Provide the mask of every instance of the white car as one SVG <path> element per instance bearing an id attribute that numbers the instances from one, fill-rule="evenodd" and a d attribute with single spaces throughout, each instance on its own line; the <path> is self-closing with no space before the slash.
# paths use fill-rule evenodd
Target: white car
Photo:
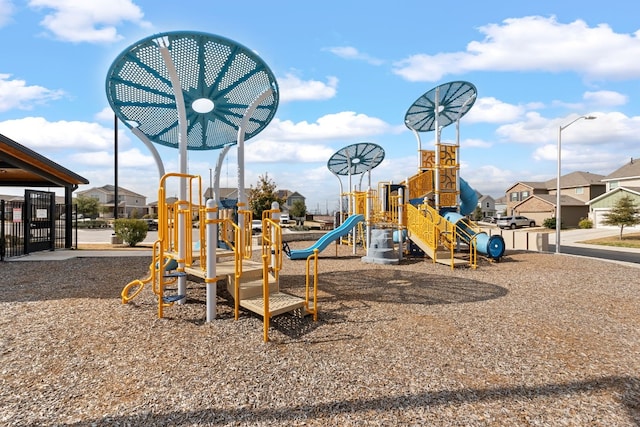
<path id="1" fill-rule="evenodd" d="M 512 229 L 529 226 L 530 227 L 536 227 L 535 221 L 526 217 L 522 216 L 504 216 L 506 217 L 501 217 L 496 220 L 496 224 L 500 229 L 508 228 Z"/>
<path id="2" fill-rule="evenodd" d="M 262 230 L 262 221 L 260 220 L 252 220 L 252 231 L 256 233 L 260 233 Z"/>
<path id="3" fill-rule="evenodd" d="M 284 213 L 280 215 L 280 223 L 283 224 L 288 224 L 290 220 L 290 217 L 288 213 Z"/>

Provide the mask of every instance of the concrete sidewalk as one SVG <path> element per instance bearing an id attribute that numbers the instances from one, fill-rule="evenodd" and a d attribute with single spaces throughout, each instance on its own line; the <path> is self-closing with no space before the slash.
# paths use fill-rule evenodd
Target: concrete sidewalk
<path id="1" fill-rule="evenodd" d="M 582 243 L 580 242 L 607 237 L 618 237 L 620 233 L 618 229 L 608 228 L 606 229 L 574 229 L 561 231 L 560 236 L 560 245 L 563 246 L 590 248 L 595 248 L 603 250 L 621 251 L 626 252 L 631 252 L 640 254 L 640 248 L 630 248 Z M 549 244 L 555 244 L 556 238 L 556 233 L 549 233 Z M 639 230 L 624 231 L 622 235 L 636 233 Z"/>

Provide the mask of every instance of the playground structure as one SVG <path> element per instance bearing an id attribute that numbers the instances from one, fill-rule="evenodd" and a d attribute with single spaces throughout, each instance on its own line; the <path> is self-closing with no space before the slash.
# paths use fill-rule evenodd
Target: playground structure
<path id="1" fill-rule="evenodd" d="M 385 155 L 364 157 L 362 153 L 371 153 L 375 151 L 368 143 L 355 144 L 339 151 L 330 159 L 328 166 L 334 175 L 349 175 L 349 192 L 344 193 L 340 180 L 340 219 L 344 218 L 342 198 L 348 197 L 348 219 L 360 214 L 366 225 L 365 237 L 367 254 L 362 261 L 374 263 L 397 263 L 406 251 L 418 251 L 436 262 L 452 266 L 467 265 L 476 268 L 478 264 L 478 254 L 497 261 L 504 255 L 505 243 L 500 235 L 489 236 L 467 218 L 475 209 L 478 201 L 477 194 L 459 175 L 459 121 L 472 107 L 477 96 L 475 86 L 467 82 L 457 81 L 441 85 L 427 92 L 415 101 L 405 114 L 405 125 L 415 134 L 418 144 L 419 161 L 417 173 L 398 184 L 382 181 L 375 190 L 371 188 L 370 177 L 368 190 L 352 189 L 351 176 L 370 172 Z M 440 139 L 441 129 L 455 122 L 456 127 L 456 140 L 454 144 L 444 144 Z M 419 132 L 435 131 L 435 150 L 423 150 Z M 347 243 L 354 242 L 354 255 L 357 229 L 353 227 L 353 236 Z"/>
<path id="2" fill-rule="evenodd" d="M 235 302 L 235 318 L 239 316 L 240 306 L 263 316 L 264 340 L 268 341 L 269 320 L 272 316 L 301 309 L 317 318 L 317 250 L 308 257 L 305 297 L 301 298 L 281 292 L 279 288 L 279 272 L 282 266 L 282 231 L 279 224 L 279 206 L 273 206 L 262 218 L 262 262 L 251 262 L 251 212 L 246 210 L 246 197 L 244 185 L 244 142 L 262 131 L 274 117 L 278 102 L 278 86 L 271 70 L 253 51 L 226 38 L 201 32 L 167 32 L 145 38 L 127 48 L 115 59 L 108 72 L 106 82 L 107 98 L 118 119 L 123 123 L 148 147 L 156 162 L 160 179 L 158 195 L 158 239 L 154 244 L 149 276 L 132 281 L 121 291 L 124 304 L 137 296 L 146 285 L 150 285 L 158 301 L 158 316 L 163 317 L 165 308 L 185 302 L 187 294 L 187 275 L 202 278 L 206 286 L 206 320 L 210 323 L 216 316 L 217 281 L 226 278 L 229 291 Z M 219 219 L 219 182 L 221 166 L 226 155 L 232 146 L 237 146 L 238 168 L 238 188 L 237 223 L 229 215 Z M 201 178 L 187 172 L 187 151 L 209 150 L 220 149 L 215 174 L 214 197 L 203 204 Z M 179 172 L 167 174 L 154 143 L 178 149 Z M 167 204 L 167 185 L 176 180 L 180 195 L 175 203 Z M 192 240 L 192 220 L 196 215 L 201 221 L 199 241 Z M 176 284 L 177 289 L 170 295 L 168 286 Z"/>
<path id="3" fill-rule="evenodd" d="M 331 242 L 339 240 L 355 246 L 360 241 L 369 253 L 364 262 L 394 262 L 403 256 L 405 239 L 436 261 L 450 263 L 452 268 L 460 263 L 455 250 L 462 243 L 469 247 L 466 263 L 477 267 L 477 252 L 497 260 L 504 254 L 504 243 L 499 236 L 488 237 L 465 217 L 477 204 L 475 193 L 459 176 L 458 141 L 453 145 L 441 144 L 440 129 L 455 120 L 456 126 L 475 100 L 475 87 L 464 81 L 440 86 L 424 95 L 408 110 L 405 122 L 418 138 L 420 162 L 417 174 L 398 184 L 381 183 L 372 191 L 370 173 L 384 158 L 382 147 L 369 143 L 354 144 L 333 155 L 327 165 L 340 181 L 340 174 L 349 176 L 348 216 L 344 218 L 341 187 L 340 224 L 308 249 L 291 251 L 283 241 L 277 203 L 262 216 L 261 262 L 252 261 L 251 211 L 247 210 L 244 186 L 244 142 L 264 129 L 274 116 L 278 103 L 278 88 L 273 74 L 255 53 L 227 39 L 206 33 L 172 32 L 151 36 L 129 47 L 113 63 L 107 76 L 107 96 L 116 116 L 148 147 L 155 159 L 160 177 L 158 196 L 158 239 L 153 245 L 153 253 L 147 278 L 130 281 L 122 290 L 122 303 L 128 303 L 148 285 L 158 299 L 158 317 L 163 318 L 165 308 L 184 303 L 187 296 L 186 276 L 201 278 L 206 286 L 206 320 L 210 323 L 216 316 L 217 281 L 224 280 L 233 299 L 236 320 L 242 307 L 263 317 L 263 339 L 268 342 L 270 317 L 298 310 L 317 319 L 318 254 Z M 220 150 L 215 172 L 214 197 L 203 202 L 201 177 L 187 173 L 187 150 Z M 235 146 L 238 159 L 238 204 L 233 216 L 220 210 L 219 185 L 221 166 L 228 151 Z M 284 252 L 291 259 L 305 259 L 307 263 L 304 298 L 280 292 L 279 279 Z M 166 173 L 154 143 L 178 148 L 180 172 Z M 418 132 L 437 129 L 435 151 L 422 150 Z M 353 174 L 369 174 L 368 189 L 351 192 Z M 168 185 L 175 181 L 179 189 L 178 201 L 167 204 Z M 192 222 L 195 217 L 200 221 L 198 240 L 193 241 Z M 388 247 L 389 240 L 399 243 L 398 251 Z M 371 243 L 373 230 L 384 232 Z M 442 248 L 449 252 L 441 257 Z"/>

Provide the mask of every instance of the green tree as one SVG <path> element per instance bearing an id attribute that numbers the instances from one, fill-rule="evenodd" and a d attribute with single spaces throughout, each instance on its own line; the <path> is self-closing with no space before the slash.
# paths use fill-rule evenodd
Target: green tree
<path id="1" fill-rule="evenodd" d="M 625 226 L 634 226 L 640 223 L 640 209 L 635 205 L 633 200 L 629 196 L 625 196 L 618 200 L 615 206 L 611 209 L 609 213 L 605 214 L 602 224 L 607 225 L 620 227 L 620 241 L 622 238 L 623 230 Z"/>
<path id="2" fill-rule="evenodd" d="M 297 199 L 299 200 L 295 200 L 292 206 L 289 210 L 291 217 L 295 219 L 297 225 L 303 225 L 305 217 L 306 217 L 307 209 L 305 204 L 303 200 Z"/>
<path id="3" fill-rule="evenodd" d="M 81 214 L 85 217 L 92 218 L 97 218 L 100 208 L 99 202 L 96 198 L 81 196 L 76 197 L 77 213 Z"/>
<path id="4" fill-rule="evenodd" d="M 249 208 L 252 212 L 253 218 L 261 220 L 263 211 L 271 209 L 272 202 L 276 201 L 282 206 L 285 201 L 277 196 L 277 188 L 275 182 L 269 179 L 268 175 L 267 174 L 259 177 L 256 187 L 251 186 L 249 190 Z"/>

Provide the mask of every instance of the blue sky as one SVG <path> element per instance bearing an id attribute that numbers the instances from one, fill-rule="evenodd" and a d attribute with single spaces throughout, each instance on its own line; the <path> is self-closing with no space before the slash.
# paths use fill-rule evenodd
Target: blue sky
<path id="1" fill-rule="evenodd" d="M 105 79 L 109 66 L 127 46 L 156 33 L 181 30 L 203 31 L 229 38 L 255 51 L 275 73 L 280 90 L 280 103 L 274 119 L 262 133 L 247 142 L 245 184 L 256 184 L 260 175 L 268 174 L 277 186 L 302 193 L 310 211 L 336 209 L 340 184 L 326 167 L 330 156 L 347 145 L 364 142 L 379 144 L 385 151 L 385 160 L 371 173 L 372 182 L 401 180 L 417 171 L 417 141 L 403 123 L 406 111 L 419 96 L 441 84 L 463 79 L 477 86 L 478 101 L 460 123 L 460 175 L 477 191 L 499 198 L 514 181 L 544 181 L 556 177 L 558 128 L 583 115 L 596 115 L 597 120 L 580 120 L 562 131 L 562 174 L 579 170 L 606 175 L 640 154 L 640 71 L 639 6 L 632 2 L 615 0 L 588 5 L 583 1 L 461 1 L 453 3 L 400 0 L 393 2 L 335 1 L 243 1 L 191 0 L 182 2 L 158 0 L 0 0 L 0 37 L 4 40 L 0 65 L 0 132 L 84 177 L 92 183 L 79 189 L 114 183 L 113 116 L 105 95 Z M 158 172 L 150 152 L 124 125 L 119 126 L 119 185 L 157 201 Z M 217 150 L 189 155 L 189 173 L 202 175 L 206 187 L 218 157 Z M 233 149 L 222 167 L 221 186 L 236 186 L 236 156 Z M 168 172 L 178 171 L 178 150 L 157 146 Z M 442 129 L 442 142 L 455 141 L 455 125 Z M 433 148 L 434 132 L 422 133 L 422 148 Z M 22 194 L 22 190 L 0 187 L 0 194 Z"/>

